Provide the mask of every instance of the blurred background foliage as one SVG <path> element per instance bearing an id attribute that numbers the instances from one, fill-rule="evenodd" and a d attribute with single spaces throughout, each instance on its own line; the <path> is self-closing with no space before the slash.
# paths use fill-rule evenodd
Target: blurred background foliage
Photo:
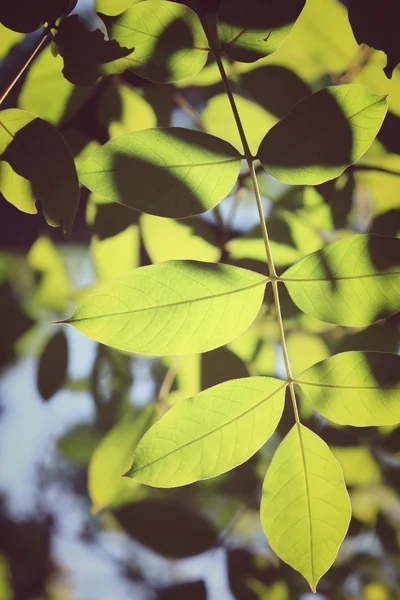
<path id="1" fill-rule="evenodd" d="M 177 401 L 229 379 L 251 375 L 282 375 L 283 365 L 272 303 L 266 298 L 260 315 L 248 331 L 227 346 L 201 355 L 152 359 L 126 355 L 94 343 L 75 332 L 50 323 L 71 314 L 76 302 L 101 282 L 139 266 L 179 258 L 231 263 L 265 273 L 264 247 L 247 173 L 244 168 L 234 189 L 218 208 L 200 216 L 177 221 L 141 214 L 81 190 L 80 204 L 70 240 L 66 243 L 60 230 L 48 227 L 42 215 L 24 214 L 0 197 L 0 372 L 0 600 L 116 600 L 133 599 L 285 600 L 310 597 L 305 580 L 274 556 L 261 530 L 258 511 L 262 479 L 276 446 L 294 423 L 290 408 L 286 411 L 276 433 L 253 459 L 226 475 L 179 489 L 157 490 L 120 477 L 129 467 L 134 449 L 143 432 Z M 376 141 L 361 161 L 335 180 L 316 187 L 288 187 L 260 170 L 259 176 L 276 265 L 281 270 L 331 241 L 360 231 L 398 237 L 400 230 L 400 67 L 389 80 L 384 73 L 385 53 L 356 44 L 344 4 L 336 0 L 309 0 L 286 43 L 274 55 L 253 63 L 239 63 L 223 58 L 251 146 L 255 150 L 266 132 L 303 97 L 328 85 L 348 82 L 363 83 L 377 94 L 389 94 L 389 114 Z M 2 107 L 20 107 L 55 125 L 68 143 L 77 165 L 101 144 L 118 135 L 134 130 L 175 125 L 198 129 L 220 136 L 240 148 L 240 142 L 215 63 L 210 57 L 201 73 L 173 84 L 156 85 L 130 70 L 98 78 L 83 60 L 92 87 L 69 82 L 62 73 L 64 58 L 46 44 Z M 329 443 L 341 464 L 352 501 L 353 520 L 334 566 L 322 580 L 316 597 L 343 600 L 388 600 L 400 598 L 400 427 L 354 428 L 336 426 L 317 416 L 303 400 L 301 407 L 303 422 Z M 287 326 L 289 351 L 295 374 L 334 353 L 352 349 L 396 352 L 399 348 L 399 318 L 395 316 L 362 329 L 331 326 L 306 316 L 284 294 L 282 307 Z M 33 48 L 38 34 L 19 34 L 0 25 L 0 89 L 4 89 Z M 95 8 L 107 23 L 131 5 L 133 0 L 80 1 L 75 10 L 94 27 L 105 27 L 95 18 Z M 216 1 L 203 3 L 211 11 L 218 7 Z"/>

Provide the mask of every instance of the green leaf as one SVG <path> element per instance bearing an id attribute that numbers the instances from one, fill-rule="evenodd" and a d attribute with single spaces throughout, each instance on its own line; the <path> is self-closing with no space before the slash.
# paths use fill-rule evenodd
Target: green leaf
<path id="1" fill-rule="evenodd" d="M 121 14 L 129 8 L 134 4 L 142 0 L 96 0 L 95 5 L 95 11 L 107 15 L 113 16 Z"/>
<path id="2" fill-rule="evenodd" d="M 85 161 L 80 170 L 80 178 L 83 184 L 93 192 L 140 211 L 165 217 L 181 218 L 205 212 L 216 205 L 230 192 L 236 181 L 240 169 L 241 157 L 230 144 L 213 136 L 197 131 L 175 128 L 151 129 L 125 134 L 108 142 Z"/>
<path id="3" fill-rule="evenodd" d="M 301 100 L 290 113 L 269 131 L 260 145 L 258 157 L 265 169 L 282 182 L 293 185 L 315 185 L 336 178 L 350 165 L 358 161 L 370 146 L 379 131 L 387 111 L 387 98 L 373 94 L 364 86 L 350 84 L 325 88 Z"/>
<path id="4" fill-rule="evenodd" d="M 171 261 L 140 268 L 107 283 L 85 298 L 70 319 L 66 321 L 93 340 L 125 351 L 151 355 L 186 354 L 204 352 L 226 344 L 246 330 L 255 318 L 261 306 L 267 279 L 260 274 L 224 264 L 215 264 L 192 261 Z"/>
<path id="5" fill-rule="evenodd" d="M 79 184 L 73 158 L 63 138 L 53 126 L 32 114 L 21 110 L 8 109 L 0 112 L 0 190 L 8 201 L 24 212 L 37 213 L 35 201 L 41 198 L 43 205 L 43 213 L 49 225 L 54 226 L 62 225 L 66 236 L 70 233 L 79 199 Z"/>
<path id="6" fill-rule="evenodd" d="M 106 507 L 121 506 L 139 495 L 137 483 L 121 476 L 129 467 L 134 450 L 143 434 L 152 423 L 155 417 L 153 407 L 147 407 L 139 413 L 131 412 L 122 417 L 120 421 L 110 430 L 97 446 L 90 460 L 88 472 L 88 489 L 92 504 L 91 512 L 95 514 Z"/>
<path id="7" fill-rule="evenodd" d="M 60 390 L 64 384 L 67 376 L 68 360 L 68 346 L 67 339 L 63 331 L 57 331 L 48 341 L 41 355 L 38 366 L 37 387 L 44 401 L 48 401 L 52 396 Z"/>
<path id="8" fill-rule="evenodd" d="M 350 486 L 364 486 L 379 483 L 381 479 L 380 469 L 377 462 L 374 459 L 371 450 L 365 446 L 357 446 L 341 447 L 330 448 L 339 462 L 342 468 L 346 484 Z"/>
<path id="9" fill-rule="evenodd" d="M 175 487 L 216 476 L 230 470 L 248 460 L 266 441 L 274 432 L 282 414 L 286 383 L 278 379 L 255 377 L 225 382 L 180 402 L 167 413 L 144 435 L 135 452 L 132 466 L 127 475 L 143 483 L 158 487 Z"/>
<path id="10" fill-rule="evenodd" d="M 47 236 L 40 236 L 34 243 L 30 249 L 27 257 L 27 261 L 29 265 L 35 272 L 38 281 L 38 285 L 31 300 L 31 307 L 33 311 L 41 311 L 45 309 L 59 313 L 63 313 L 67 308 L 72 292 L 65 264 L 57 248 Z"/>
<path id="11" fill-rule="evenodd" d="M 288 36 L 296 20 L 300 14 L 305 4 L 305 0 L 271 0 L 267 3 L 263 0 L 247 0 L 244 8 L 242 0 L 223 0 L 218 16 L 218 35 L 224 51 L 234 60 L 244 62 L 253 62 L 276 51 Z"/>
<path id="12" fill-rule="evenodd" d="M 109 28 L 110 39 L 117 41 L 121 46 L 135 49 L 130 55 L 110 66 L 120 71 L 130 68 L 141 76 L 152 81 L 163 83 L 184 79 L 193 75 L 200 71 L 206 62 L 208 54 L 208 42 L 200 22 L 195 12 L 185 5 L 161 0 L 149 0 L 136 4 L 116 18 Z"/>
<path id="13" fill-rule="evenodd" d="M 396 312 L 400 307 L 399 297 L 400 289 L 400 239 L 366 234 L 353 236 L 329 245 L 323 249 L 307 256 L 287 270 L 282 277 L 292 299 L 301 310 L 311 316 L 330 323 L 351 326 L 369 325 L 378 319 Z"/>
<path id="14" fill-rule="evenodd" d="M 313 432 L 300 424 L 293 427 L 277 449 L 264 480 L 261 507 L 261 521 L 269 543 L 277 555 L 305 577 L 314 591 L 319 580 L 332 564 L 348 528 L 351 515 L 350 503 L 340 466 L 327 445 Z"/>
<path id="15" fill-rule="evenodd" d="M 296 381 L 300 386 L 304 395 L 316 411 L 332 421 L 343 425 L 364 426 L 389 425 L 400 422 L 400 357 L 394 354 L 375 352 L 345 352 L 331 357 L 320 362 L 303 372 Z"/>

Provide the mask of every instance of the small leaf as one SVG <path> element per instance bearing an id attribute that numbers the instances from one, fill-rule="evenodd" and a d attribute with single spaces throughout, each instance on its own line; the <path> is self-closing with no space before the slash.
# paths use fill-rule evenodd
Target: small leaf
<path id="1" fill-rule="evenodd" d="M 178 559 L 193 556 L 209 550 L 217 544 L 217 533 L 209 521 L 197 513 L 176 502 L 163 499 L 147 499 L 118 509 L 114 513 L 115 517 L 126 532 L 135 539 L 157 553 L 172 558 Z"/>
<path id="2" fill-rule="evenodd" d="M 213 136 L 197 131 L 175 128 L 151 129 L 125 134 L 108 142 L 85 161 L 80 170 L 80 178 L 83 184 L 94 192 L 137 210 L 165 217 L 181 218 L 205 212 L 216 205 L 230 192 L 236 181 L 240 168 L 241 156 L 230 144 Z"/>
<path id="3" fill-rule="evenodd" d="M 293 427 L 277 449 L 264 480 L 261 507 L 261 521 L 269 543 L 277 555 L 305 577 L 314 591 L 319 580 L 332 564 L 348 528 L 351 515 L 350 503 L 340 466 L 327 445 L 313 432 L 300 424 Z"/>
<path id="4" fill-rule="evenodd" d="M 265 169 L 282 182 L 293 185 L 317 185 L 337 177 L 350 165 L 358 161 L 370 146 L 379 131 L 387 110 L 386 97 L 373 94 L 364 86 L 350 84 L 325 88 L 301 100 L 286 117 L 274 126 L 266 135 L 259 148 L 258 157 Z"/>
<path id="5" fill-rule="evenodd" d="M 64 331 L 59 331 L 51 337 L 45 347 L 39 360 L 37 380 L 37 387 L 44 401 L 47 401 L 61 389 L 66 380 L 68 364 L 68 344 Z"/>
<path id="6" fill-rule="evenodd" d="M 246 330 L 255 318 L 261 306 L 267 278 L 257 273 L 224 264 L 215 264 L 192 261 L 171 261 L 137 269 L 105 284 L 84 299 L 71 318 L 66 321 L 93 340 L 125 351 L 151 355 L 184 354 L 204 352 L 226 344 Z"/>
<path id="7" fill-rule="evenodd" d="M 207 59 L 208 53 L 208 42 L 198 17 L 188 6 L 163 0 L 148 0 L 136 4 L 113 20 L 108 29 L 110 38 L 125 47 L 134 48 L 134 52 L 127 57 L 109 66 L 120 72 L 129 68 L 141 76 L 152 81 L 163 83 L 180 80 L 194 75 L 202 69 Z"/>
<path id="8" fill-rule="evenodd" d="M 66 236 L 70 233 L 79 199 L 79 184 L 73 158 L 63 138 L 53 126 L 32 114 L 21 110 L 8 109 L 0 112 L 0 165 L 2 174 L 0 188 L 7 200 L 25 212 L 36 213 L 35 200 L 41 199 L 43 203 L 43 211 L 48 224 L 52 226 L 62 225 Z M 2 161 L 8 164 L 3 172 Z M 20 197 L 22 191 L 24 196 Z"/>
<path id="9" fill-rule="evenodd" d="M 223 0 L 218 16 L 218 35 L 224 51 L 234 60 L 242 62 L 253 62 L 276 51 L 288 36 L 294 23 L 300 14 L 305 4 L 305 0 L 271 0 L 267 3 L 263 0 L 247 0 L 245 8 L 241 0 Z"/>
<path id="10" fill-rule="evenodd" d="M 400 357 L 394 354 L 375 352 L 345 352 L 331 357 L 320 362 L 301 373 L 296 381 L 300 386 L 304 395 L 316 411 L 332 421 L 343 425 L 364 426 L 391 425 L 400 422 Z"/>
<path id="11" fill-rule="evenodd" d="M 25 33 L 33 32 L 46 23 L 53 26 L 58 18 L 63 16 L 71 12 L 77 3 L 77 0 L 15 0 L 2 2 L 0 8 L 0 22 L 8 28 L 15 31 Z"/>
<path id="12" fill-rule="evenodd" d="M 216 476 L 230 470 L 248 460 L 266 441 L 274 432 L 282 414 L 286 383 L 280 380 L 271 378 L 252 377 L 225 382 L 180 402 L 171 409 L 144 435 L 135 452 L 132 466 L 127 475 L 143 483 L 158 487 L 175 487 Z"/>
<path id="13" fill-rule="evenodd" d="M 310 254 L 288 269 L 282 276 L 292 299 L 301 310 L 313 317 L 331 323 L 350 326 L 359 326 L 368 325 L 380 318 L 394 313 L 400 309 L 399 295 L 400 291 L 400 239 L 365 234 L 356 235 L 329 245 L 323 249 Z"/>

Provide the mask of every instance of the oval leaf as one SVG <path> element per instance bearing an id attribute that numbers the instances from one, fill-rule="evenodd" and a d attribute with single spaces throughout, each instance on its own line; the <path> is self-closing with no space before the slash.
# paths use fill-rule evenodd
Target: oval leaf
<path id="1" fill-rule="evenodd" d="M 391 425 L 400 422 L 400 357 L 394 354 L 375 352 L 346 352 L 331 357 L 316 364 L 303 372 L 297 380 L 303 393 L 314 409 L 330 420 L 343 425 L 364 426 Z"/>
<path id="2" fill-rule="evenodd" d="M 134 455 L 133 464 L 127 475 L 141 482 L 158 487 L 175 487 L 216 476 L 230 470 L 248 460 L 266 441 L 274 432 L 282 414 L 283 409 L 286 383 L 278 379 L 257 377 L 253 377 L 225 382 L 178 403 L 156 424 L 147 432 L 140 442 Z"/>
<path id="3" fill-rule="evenodd" d="M 198 17 L 189 7 L 178 3 L 161 0 L 149 0 L 136 4 L 116 18 L 109 29 L 110 37 L 124 47 L 135 49 L 129 56 L 116 62 L 115 66 L 120 71 L 130 68 L 141 76 L 152 81 L 163 83 L 175 81 L 189 77 L 197 73 L 203 68 L 208 56 L 208 42 Z"/>
<path id="4" fill-rule="evenodd" d="M 386 97 L 373 94 L 364 86 L 350 84 L 325 88 L 300 101 L 286 117 L 272 128 L 266 135 L 259 148 L 258 157 L 265 169 L 282 182 L 294 185 L 315 185 L 336 178 L 350 165 L 358 161 L 372 143 L 380 129 L 387 111 Z"/>
<path id="5" fill-rule="evenodd" d="M 217 205 L 231 190 L 235 183 L 240 169 L 241 156 L 230 144 L 216 137 L 197 131 L 180 128 L 168 128 L 164 129 L 150 129 L 122 135 L 108 142 L 85 161 L 80 170 L 80 178 L 83 184 L 94 192 L 135 209 L 158 216 L 180 218 L 202 213 Z"/>
<path id="6" fill-rule="evenodd" d="M 43 25 L 47 23 L 53 26 L 58 18 L 71 12 L 77 3 L 77 0 L 36 0 L 32 2 L 28 0 L 14 0 L 11 2 L 2 2 L 0 6 L 0 22 L 8 28 L 12 30 L 24 33 L 32 32 L 38 29 Z"/>
<path id="7" fill-rule="evenodd" d="M 223 0 L 218 17 L 218 36 L 224 51 L 234 60 L 244 62 L 253 62 L 276 51 L 288 36 L 296 20 L 300 14 L 305 4 L 305 0 L 268 0 L 246 0 L 245 8 L 242 0 Z"/>
<path id="8" fill-rule="evenodd" d="M 24 212 L 37 213 L 35 203 L 37 199 L 42 199 L 44 215 L 49 225 L 54 226 L 62 225 L 67 236 L 70 232 L 79 201 L 79 184 L 73 158 L 63 138 L 52 125 L 32 114 L 18 109 L 8 109 L 0 112 L 0 190 L 8 201 Z"/>
<path id="9" fill-rule="evenodd" d="M 50 338 L 40 358 L 38 367 L 37 386 L 40 393 L 44 401 L 49 400 L 63 385 L 66 379 L 68 363 L 68 344 L 64 331 L 58 331 L 55 335 Z"/>
<path id="10" fill-rule="evenodd" d="M 171 261 L 140 268 L 113 280 L 98 288 L 84 299 L 71 318 L 66 321 L 93 340 L 125 351 L 151 355 L 184 354 L 204 352 L 225 344 L 237 337 L 251 325 L 261 307 L 267 278 L 257 273 L 224 264 L 215 264 L 192 261 Z"/>
<path id="11" fill-rule="evenodd" d="M 331 566 L 347 531 L 351 515 L 351 508 L 340 465 L 324 441 L 307 428 L 299 424 L 294 426 L 278 447 L 264 480 L 261 507 L 261 521 L 270 545 L 277 555 L 305 577 L 314 592 L 320 578 Z"/>
<path id="12" fill-rule="evenodd" d="M 378 319 L 396 312 L 400 307 L 400 239 L 366 234 L 352 236 L 344 240 L 333 243 L 322 249 L 307 256 L 287 270 L 282 277 L 293 300 L 302 311 L 318 319 L 331 323 L 350 326 L 358 326 L 369 325 Z"/>

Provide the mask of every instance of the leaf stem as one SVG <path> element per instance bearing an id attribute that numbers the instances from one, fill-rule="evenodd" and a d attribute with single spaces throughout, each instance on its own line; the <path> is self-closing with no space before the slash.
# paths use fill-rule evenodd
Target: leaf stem
<path id="1" fill-rule="evenodd" d="M 0 96 L 0 105 L 2 104 L 14 87 L 28 67 L 43 45 L 47 39 L 49 34 L 51 30 L 51 26 L 47 26 L 44 30 L 32 52 L 22 67 L 5 90 Z"/>
<path id="2" fill-rule="evenodd" d="M 244 156 L 248 166 L 256 200 L 269 271 L 269 276 L 271 281 L 276 312 L 279 330 L 280 340 L 285 364 L 286 376 L 289 387 L 296 423 L 299 426 L 300 422 L 295 393 L 292 373 L 286 341 L 281 309 L 278 285 L 278 277 L 276 273 L 262 202 L 255 166 L 255 158 L 251 152 L 232 90 L 221 59 L 220 50 L 218 46 L 214 41 L 207 24 L 205 20 L 200 13 L 200 18 L 211 49 L 214 55 L 221 77 L 226 92 L 229 100 L 236 124 L 244 150 Z"/>

